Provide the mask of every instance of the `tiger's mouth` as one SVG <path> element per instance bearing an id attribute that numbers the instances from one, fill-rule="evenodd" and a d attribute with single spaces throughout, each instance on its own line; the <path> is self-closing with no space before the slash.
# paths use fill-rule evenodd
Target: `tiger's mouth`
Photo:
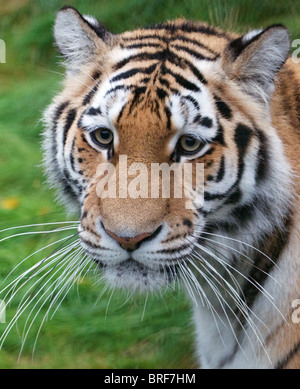
<path id="1" fill-rule="evenodd" d="M 96 259 L 97 265 L 101 268 L 103 280 L 110 286 L 114 288 L 143 293 L 144 292 L 154 292 L 174 286 L 177 279 L 177 265 L 169 266 L 161 266 L 154 269 L 133 259 L 132 256 L 118 264 L 112 265 L 104 263 Z"/>
<path id="2" fill-rule="evenodd" d="M 81 237 L 81 245 L 88 257 L 95 262 L 102 273 L 100 277 L 106 284 L 113 288 L 137 292 L 150 292 L 174 287 L 175 281 L 181 278 L 181 274 L 183 269 L 188 266 L 188 259 L 193 250 L 195 237 L 191 237 L 188 241 L 180 236 L 174 235 L 174 239 L 167 239 L 168 229 L 160 226 L 155 231 L 148 239 L 143 236 L 143 242 L 139 245 L 135 244 L 134 251 L 127 246 L 122 248 L 123 241 L 127 242 L 126 238 L 120 238 L 116 239 L 106 232 L 100 222 L 98 224 L 101 228 L 97 231 L 99 235 L 91 234 L 90 230 L 80 228 Z"/>

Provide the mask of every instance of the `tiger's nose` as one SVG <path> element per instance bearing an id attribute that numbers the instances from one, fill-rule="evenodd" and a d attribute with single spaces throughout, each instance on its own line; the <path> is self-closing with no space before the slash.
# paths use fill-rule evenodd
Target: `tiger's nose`
<path id="1" fill-rule="evenodd" d="M 121 237 L 110 231 L 105 229 L 106 233 L 119 243 L 122 248 L 128 251 L 132 251 L 138 248 L 143 242 L 148 241 L 152 239 L 156 236 L 157 236 L 161 229 L 161 225 L 157 230 L 154 231 L 154 233 L 146 233 L 140 234 L 134 237 Z"/>

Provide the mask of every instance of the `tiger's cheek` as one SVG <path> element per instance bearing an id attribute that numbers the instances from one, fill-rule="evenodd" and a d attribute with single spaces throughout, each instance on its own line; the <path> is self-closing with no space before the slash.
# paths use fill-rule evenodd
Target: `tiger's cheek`
<path id="1" fill-rule="evenodd" d="M 79 130 L 74 140 L 73 152 L 71 157 L 77 173 L 81 175 L 85 179 L 88 184 L 91 184 L 94 180 L 97 174 L 97 170 L 100 164 L 106 161 L 105 157 L 100 153 L 93 149 L 88 143 L 85 138 L 83 134 Z"/>
<path id="2" fill-rule="evenodd" d="M 185 199 L 180 199 L 179 202 L 177 198 L 170 201 L 168 208 L 164 217 L 164 221 L 168 226 L 168 233 L 165 240 L 161 243 L 170 243 L 176 240 L 185 240 L 190 236 L 194 234 L 196 226 L 198 225 L 198 214 L 196 210 L 186 209 L 186 205 L 187 203 Z"/>

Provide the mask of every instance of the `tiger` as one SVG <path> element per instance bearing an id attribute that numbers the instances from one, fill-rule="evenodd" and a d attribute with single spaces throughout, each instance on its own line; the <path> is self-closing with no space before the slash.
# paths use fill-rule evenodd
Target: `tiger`
<path id="1" fill-rule="evenodd" d="M 223 30 L 205 22 L 177 19 L 119 34 L 110 33 L 95 17 L 82 14 L 73 7 L 63 7 L 57 14 L 54 26 L 55 45 L 62 56 L 65 68 L 63 86 L 44 113 L 43 153 L 45 169 L 50 185 L 56 188 L 58 201 L 62 202 L 68 212 L 77 212 L 81 215 L 78 236 L 84 252 L 99 268 L 108 286 L 139 293 L 158 293 L 177 282 L 183 285 L 191 302 L 197 365 L 204 369 L 285 369 L 300 368 L 300 326 L 292 319 L 297 299 L 300 295 L 299 183 L 300 117 L 300 68 L 290 54 L 290 34 L 285 26 L 278 24 L 240 34 Z M 148 168 L 153 164 L 191 166 L 194 181 L 196 166 L 203 165 L 203 187 L 199 189 L 193 182 L 190 191 L 177 198 L 172 191 L 169 197 L 117 196 L 99 196 L 98 184 L 105 175 L 97 166 L 112 166 L 117 175 L 121 170 L 121 159 L 126 156 L 128 174 L 132 164 L 142 164 Z M 194 201 L 198 191 L 202 190 L 202 204 Z M 127 177 L 129 184 L 137 177 L 132 171 Z"/>

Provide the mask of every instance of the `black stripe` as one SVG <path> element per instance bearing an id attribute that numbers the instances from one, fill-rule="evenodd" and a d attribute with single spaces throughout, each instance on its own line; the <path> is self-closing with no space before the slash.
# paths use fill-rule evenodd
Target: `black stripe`
<path id="1" fill-rule="evenodd" d="M 159 78 L 159 82 L 160 82 L 162 86 L 165 86 L 170 89 L 170 84 L 168 80 L 161 78 Z"/>
<path id="2" fill-rule="evenodd" d="M 148 84 L 150 80 L 150 77 L 145 77 L 139 81 L 141 82 L 139 83 L 144 84 Z"/>
<path id="3" fill-rule="evenodd" d="M 213 123 L 212 119 L 206 116 L 203 117 L 202 116 L 199 122 L 202 126 L 209 128 L 211 128 L 213 124 Z"/>
<path id="4" fill-rule="evenodd" d="M 284 222 L 285 227 L 283 229 L 279 227 L 274 229 L 273 233 L 263 239 L 261 244 L 259 246 L 262 252 L 266 254 L 269 258 L 268 258 L 257 251 L 253 259 L 253 264 L 252 269 L 250 273 L 249 278 L 259 285 L 263 286 L 271 271 L 274 267 L 278 260 L 280 255 L 284 249 L 287 243 L 289 235 L 290 222 L 291 222 L 289 214 Z M 248 307 L 251 308 L 258 294 L 261 293 L 260 290 L 253 285 L 248 282 L 243 289 L 243 293 L 246 297 Z M 271 257 L 272 261 L 269 259 Z"/>
<path id="5" fill-rule="evenodd" d="M 160 109 L 160 105 L 157 99 L 152 99 L 151 104 L 151 112 L 156 113 L 159 119 L 161 120 Z"/>
<path id="6" fill-rule="evenodd" d="M 197 51 L 191 49 L 185 46 L 180 45 L 172 44 L 172 48 L 174 48 L 177 50 L 181 51 L 185 51 L 185 52 L 199 60 L 203 60 L 214 61 L 218 58 L 216 57 L 212 57 L 214 58 L 209 57 L 197 52 Z"/>
<path id="7" fill-rule="evenodd" d="M 184 71 L 185 67 L 186 66 L 187 66 L 196 78 L 203 84 L 207 84 L 207 82 L 203 75 L 202 74 L 189 60 L 181 58 L 174 53 L 172 53 L 173 55 L 169 57 L 168 58 L 167 60 L 175 65 L 181 67 Z"/>
<path id="8" fill-rule="evenodd" d="M 63 103 L 58 106 L 55 112 L 54 119 L 55 124 L 57 124 L 57 122 L 61 115 L 65 109 L 69 104 L 69 101 L 67 101 Z"/>
<path id="9" fill-rule="evenodd" d="M 227 197 L 227 192 L 225 193 L 215 193 L 205 192 L 204 195 L 204 200 L 207 201 L 212 201 L 217 199 L 219 200 L 223 199 Z"/>
<path id="10" fill-rule="evenodd" d="M 166 38 L 165 37 L 154 34 L 148 34 L 146 35 L 140 35 L 136 37 L 123 37 L 122 40 L 125 41 L 129 42 L 134 41 L 138 41 L 150 39 L 155 39 L 163 41 L 161 42 L 166 42 Z"/>
<path id="11" fill-rule="evenodd" d="M 157 88 L 156 90 L 158 98 L 161 100 L 165 99 L 166 96 L 168 96 L 168 93 L 162 88 Z"/>
<path id="12" fill-rule="evenodd" d="M 168 80 L 161 78 L 159 78 L 159 82 L 160 82 L 162 86 L 166 86 L 166 88 L 170 90 L 173 94 L 178 94 L 180 93 L 178 89 L 170 87 L 170 84 Z"/>
<path id="13" fill-rule="evenodd" d="M 280 361 L 276 364 L 275 369 L 282 369 L 286 368 L 286 367 L 294 356 L 300 351 L 300 342 L 298 342 L 290 352 Z"/>
<path id="14" fill-rule="evenodd" d="M 214 96 L 215 101 L 217 108 L 219 112 L 225 119 L 230 120 L 232 117 L 232 112 L 228 105 L 221 99 L 217 96 Z"/>
<path id="15" fill-rule="evenodd" d="M 200 90 L 200 88 L 193 83 L 189 81 L 182 76 L 176 73 L 175 73 L 168 69 L 167 72 L 169 74 L 175 79 L 177 83 L 186 89 L 197 92 L 201 91 Z"/>
<path id="16" fill-rule="evenodd" d="M 90 149 L 90 146 L 85 137 L 84 134 L 81 134 L 82 141 L 86 143 Z"/>
<path id="17" fill-rule="evenodd" d="M 224 137 L 224 133 L 222 125 L 219 122 L 217 134 L 215 138 L 212 140 L 215 142 L 217 142 L 223 146 L 225 145 Z"/>
<path id="18" fill-rule="evenodd" d="M 157 253 L 166 254 L 179 253 L 184 250 L 192 246 L 189 244 L 185 244 L 183 245 L 182 246 L 170 249 L 164 249 L 156 251 L 154 252 Z"/>
<path id="19" fill-rule="evenodd" d="M 234 139 L 238 149 L 239 169 L 238 176 L 241 177 L 244 169 L 244 157 L 252 135 L 253 133 L 251 129 L 247 126 L 239 123 L 235 130 L 235 132 Z"/>
<path id="20" fill-rule="evenodd" d="M 53 155 L 56 155 L 56 149 L 57 151 L 55 136 L 56 131 L 57 127 L 58 121 L 60 117 L 66 108 L 69 104 L 69 101 L 68 101 L 61 104 L 57 107 L 55 111 L 54 116 L 53 126 L 51 130 L 52 139 L 52 143 L 53 147 L 52 149 Z"/>
<path id="21" fill-rule="evenodd" d="M 75 167 L 74 158 L 74 151 L 75 141 L 75 137 L 72 142 L 72 144 L 70 156 L 70 161 L 71 167 L 73 171 L 76 171 Z"/>
<path id="22" fill-rule="evenodd" d="M 244 169 L 244 157 L 253 132 L 250 128 L 242 124 L 238 124 L 235 131 L 234 139 L 238 149 L 238 169 L 237 178 L 235 182 L 226 192 L 222 193 L 216 193 L 204 192 L 204 200 L 209 201 L 216 200 L 216 199 L 220 200 L 226 198 L 230 191 L 236 189 L 242 177 Z M 218 136 L 214 139 L 216 140 Z M 221 138 L 222 141 L 222 135 Z"/>
<path id="23" fill-rule="evenodd" d="M 259 182 L 266 178 L 268 174 L 269 168 L 268 147 L 267 141 L 266 137 L 262 131 L 256 128 L 260 142 L 257 159 L 258 157 L 258 164 L 256 170 L 256 174 L 255 176 L 256 182 Z"/>
<path id="24" fill-rule="evenodd" d="M 126 48 L 127 49 L 144 48 L 147 47 L 153 47 L 160 48 L 162 47 L 161 44 L 157 43 L 138 43 L 136 44 L 132 44 L 124 46 L 122 46 Z"/>
<path id="25" fill-rule="evenodd" d="M 223 38 L 227 38 L 227 34 L 224 32 L 216 30 L 214 27 L 207 25 L 202 25 L 187 21 L 180 24 L 168 23 L 164 23 L 144 28 L 144 30 L 161 30 L 182 31 L 190 33 L 193 32 L 203 33 L 203 34 L 221 37 Z"/>
<path id="26" fill-rule="evenodd" d="M 145 87 L 136 87 L 133 93 L 133 97 L 131 101 L 131 103 L 129 107 L 129 114 L 130 114 L 133 108 L 139 100 L 142 94 L 145 93 L 147 88 Z"/>
<path id="27" fill-rule="evenodd" d="M 255 209 L 256 207 L 254 203 L 255 202 L 251 202 L 234 208 L 231 212 L 231 215 L 234 216 L 237 221 L 244 224 L 244 225 L 249 221 L 250 221 L 255 214 Z"/>
<path id="28" fill-rule="evenodd" d="M 92 98 L 95 94 L 98 89 L 99 83 L 97 83 L 89 92 L 84 98 L 83 103 L 84 106 L 88 104 L 90 102 Z"/>
<path id="29" fill-rule="evenodd" d="M 131 56 L 119 62 L 114 66 L 114 70 L 118 70 L 120 69 L 130 62 L 149 60 L 158 60 L 159 62 L 163 62 L 167 61 L 183 69 L 187 66 L 191 71 L 196 78 L 203 84 L 208 84 L 201 72 L 189 61 L 180 57 L 175 53 L 167 49 L 154 53 L 143 53 Z M 115 77 L 112 81 L 118 80 L 118 79 L 131 77 L 140 71 L 143 72 L 150 73 L 154 70 L 156 65 L 154 63 L 153 67 L 148 68 L 143 70 L 139 69 L 132 69 L 125 72 L 120 75 Z"/>
<path id="30" fill-rule="evenodd" d="M 130 86 L 123 85 L 120 85 L 116 86 L 110 89 L 106 92 L 104 97 L 108 96 L 108 95 L 113 93 L 117 91 L 118 90 L 123 90 L 130 89 Z"/>
<path id="31" fill-rule="evenodd" d="M 93 80 L 94 80 L 98 79 L 101 75 L 101 73 L 97 70 L 91 75 L 93 76 L 91 76 Z"/>
<path id="32" fill-rule="evenodd" d="M 68 106 L 70 101 L 66 101 L 58 106 L 55 111 L 53 125 L 51 131 L 51 140 L 50 138 L 51 146 L 51 164 L 54 168 L 55 165 L 57 169 L 58 167 L 57 154 L 57 146 L 56 135 L 55 137 L 58 121 L 64 111 Z"/>
<path id="33" fill-rule="evenodd" d="M 200 110 L 200 107 L 196 99 L 189 95 L 187 96 L 182 96 L 181 99 L 187 100 L 191 102 L 197 110 Z M 199 121 L 201 120 L 201 116 L 199 115 L 195 116 L 198 117 Z M 194 121 L 195 123 L 195 118 Z M 198 121 L 197 119 L 196 121 Z"/>
<path id="34" fill-rule="evenodd" d="M 88 109 L 87 114 L 88 115 L 94 116 L 97 115 L 101 115 L 102 113 L 100 107 L 96 108 L 92 107 Z"/>
<path id="35" fill-rule="evenodd" d="M 118 124 L 121 119 L 123 115 L 126 105 L 127 106 L 126 102 L 125 105 L 124 103 L 118 115 L 116 122 L 117 122 Z"/>
<path id="36" fill-rule="evenodd" d="M 256 285 L 263 287 L 268 277 L 278 260 L 288 241 L 291 218 L 288 213 L 283 223 L 286 228 L 276 227 L 271 234 L 262 238 L 260 244 L 257 245 L 261 252 L 256 251 L 256 254 L 254 255 L 252 267 L 248 277 L 254 283 L 246 283 L 239 295 L 244 298 L 248 308 L 248 315 L 251 311 L 254 303 L 257 297 L 261 293 L 260 289 L 255 286 Z M 222 360 L 218 366 L 219 369 L 233 360 L 239 349 L 238 343 L 236 343 L 231 354 Z M 236 313 L 241 323 L 237 336 L 240 342 L 243 335 L 242 327 L 246 322 L 247 317 L 241 313 L 237 307 Z M 262 208 L 265 206 L 260 203 L 259 204 Z"/>
<path id="37" fill-rule="evenodd" d="M 112 146 L 108 148 L 107 151 L 107 159 L 108 161 L 111 160 L 114 155 L 114 147 Z"/>
<path id="38" fill-rule="evenodd" d="M 205 155 L 209 155 L 213 153 L 215 151 L 215 147 L 211 147 L 210 149 L 205 152 Z"/>
<path id="39" fill-rule="evenodd" d="M 121 80 L 129 78 L 134 76 L 135 74 L 142 73 L 150 74 L 151 73 L 155 70 L 157 65 L 155 64 L 145 68 L 136 68 L 123 72 L 118 75 L 117 75 L 111 80 L 112 82 Z"/>
<path id="40" fill-rule="evenodd" d="M 164 107 L 166 108 L 164 110 L 166 115 L 167 121 L 167 129 L 170 130 L 171 128 L 171 113 L 168 107 Z"/>
<path id="41" fill-rule="evenodd" d="M 182 35 L 177 35 L 175 38 L 175 40 L 181 40 L 179 41 L 190 43 L 195 45 L 202 49 L 204 49 L 206 50 L 215 56 L 219 56 L 219 54 L 207 46 L 200 42 L 194 39 L 192 39 Z"/>
<path id="42" fill-rule="evenodd" d="M 68 132 L 74 121 L 77 113 L 76 109 L 73 108 L 69 110 L 65 123 L 63 130 L 63 144 L 65 145 L 67 137 Z"/>
<path id="43" fill-rule="evenodd" d="M 112 79 L 112 82 L 121 80 L 122 79 L 126 79 L 131 77 L 138 73 L 139 73 L 143 72 L 144 68 L 137 68 L 133 69 L 123 72 L 116 76 Z"/>
<path id="44" fill-rule="evenodd" d="M 225 159 L 224 155 L 222 155 L 219 168 L 215 181 L 218 182 L 219 182 L 223 179 L 225 172 Z"/>
<path id="45" fill-rule="evenodd" d="M 61 183 L 62 189 L 64 193 L 65 196 L 70 196 L 74 199 L 77 199 L 77 194 L 74 190 L 72 186 L 65 180 L 67 179 L 61 179 Z"/>
<path id="46" fill-rule="evenodd" d="M 82 235 L 81 237 L 81 241 L 85 243 L 85 244 L 91 248 L 99 250 L 110 250 L 110 249 L 105 247 L 99 246 L 86 240 L 82 238 Z M 94 253 L 91 252 L 91 256 L 93 257 Z M 88 249 L 86 246 L 85 249 L 86 250 L 88 251 Z M 96 262 L 98 262 L 97 259 Z M 92 232 L 91 230 L 90 232 Z"/>
<path id="47" fill-rule="evenodd" d="M 70 195 L 75 198 L 79 195 L 80 195 L 81 190 L 80 190 L 78 181 L 72 179 L 66 167 L 65 167 L 62 172 L 63 177 L 62 184 L 64 192 Z M 63 130 L 63 143 L 65 147 L 65 144 L 67 139 L 67 135 L 69 130 L 73 123 L 76 117 L 76 113 L 77 113 L 76 109 L 73 108 L 69 110 L 65 123 Z M 74 161 L 72 161 L 72 151 L 70 157 L 70 161 L 73 169 L 74 166 Z M 71 146 L 74 146 L 74 142 L 73 140 L 73 145 Z"/>
<path id="48" fill-rule="evenodd" d="M 145 52 L 133 55 L 126 58 L 114 65 L 114 71 L 116 71 L 120 69 L 126 65 L 130 62 L 146 61 L 153 60 L 159 60 L 157 61 L 166 60 L 167 50 L 161 50 L 163 51 L 158 51 L 154 53 L 151 53 Z"/>
<path id="49" fill-rule="evenodd" d="M 235 204 L 239 202 L 240 201 L 242 197 L 242 193 L 240 189 L 238 188 L 236 188 L 229 196 L 226 200 L 224 204 Z"/>

